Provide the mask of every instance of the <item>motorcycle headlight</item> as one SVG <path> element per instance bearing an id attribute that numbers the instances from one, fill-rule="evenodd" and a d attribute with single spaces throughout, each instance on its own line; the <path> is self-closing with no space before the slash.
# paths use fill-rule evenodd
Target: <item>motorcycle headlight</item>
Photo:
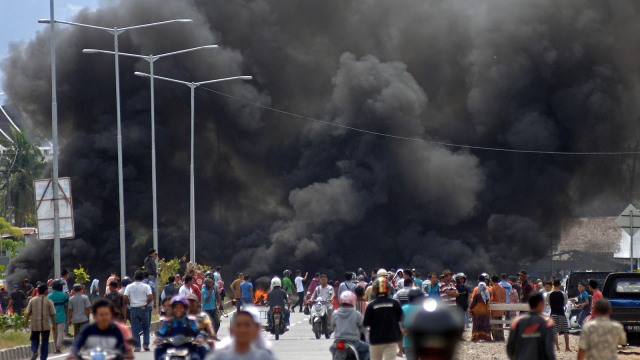
<path id="1" fill-rule="evenodd" d="M 189 350 L 187 349 L 180 349 L 172 348 L 174 349 L 168 349 L 166 353 L 174 356 L 185 356 L 189 355 Z"/>

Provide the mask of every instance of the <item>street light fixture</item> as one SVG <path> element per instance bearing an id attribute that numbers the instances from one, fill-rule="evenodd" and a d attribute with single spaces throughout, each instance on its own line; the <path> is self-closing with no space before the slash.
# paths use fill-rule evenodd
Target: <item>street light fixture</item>
<path id="1" fill-rule="evenodd" d="M 149 62 L 151 79 L 150 83 L 151 101 L 151 144 L 152 148 L 151 152 L 152 158 L 152 190 L 153 212 L 153 247 L 157 252 L 159 247 L 158 242 L 158 229 L 156 181 L 156 157 L 155 134 L 155 114 L 154 77 L 154 62 L 161 58 L 203 49 L 207 49 L 218 48 L 218 45 L 207 45 L 156 55 L 142 55 L 119 52 L 118 55 L 144 59 Z M 82 53 L 93 54 L 99 53 L 115 55 L 115 52 L 95 49 L 83 49 Z"/>
<path id="2" fill-rule="evenodd" d="M 126 275 L 125 234 L 124 207 L 123 174 L 122 146 L 121 123 L 120 88 L 119 67 L 119 57 L 118 36 L 128 30 L 137 29 L 166 24 L 180 22 L 192 22 L 192 19 L 178 19 L 125 27 L 121 28 L 115 27 L 111 28 L 85 24 L 65 21 L 56 20 L 51 16 L 52 19 L 41 19 L 37 21 L 40 23 L 51 24 L 52 32 L 52 59 L 55 59 L 55 45 L 53 41 L 53 33 L 54 23 L 57 23 L 81 27 L 106 31 L 114 36 L 115 75 L 117 130 L 118 175 L 119 195 L 119 225 L 120 247 L 121 273 L 122 278 Z M 57 118 L 56 120 L 54 142 L 57 141 Z M 57 155 L 54 155 L 54 166 L 57 171 Z M 52 78 L 55 74 L 54 62 L 52 60 Z M 54 203 L 54 218 L 56 208 L 57 200 Z M 53 14 L 53 0 L 51 0 L 52 5 L 52 16 Z M 53 193 L 54 199 L 57 199 L 55 193 Z M 57 182 L 54 175 L 54 183 L 58 183 Z M 54 191 L 56 190 L 56 184 L 54 184 Z M 54 231 L 58 225 L 54 225 Z M 56 256 L 54 248 L 54 258 Z M 56 149 L 54 149 L 54 154 L 56 153 Z M 56 101 L 54 96 L 53 101 Z M 54 220 L 54 223 L 59 223 Z"/>
<path id="3" fill-rule="evenodd" d="M 218 79 L 199 82 L 189 82 L 138 72 L 134 72 L 135 75 L 152 79 L 156 78 L 162 80 L 168 81 L 185 85 L 191 89 L 191 115 L 190 122 L 191 126 L 190 133 L 190 213 L 190 233 L 189 237 L 190 241 L 190 262 L 195 263 L 195 213 L 194 168 L 194 125 L 195 103 L 195 90 L 198 86 L 206 84 L 234 80 L 251 80 L 252 76 L 238 76 Z"/>

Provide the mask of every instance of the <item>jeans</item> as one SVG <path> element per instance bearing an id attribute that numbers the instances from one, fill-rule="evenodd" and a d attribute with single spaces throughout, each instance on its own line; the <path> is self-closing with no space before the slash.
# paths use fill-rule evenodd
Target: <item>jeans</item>
<path id="1" fill-rule="evenodd" d="M 282 309 L 284 316 L 284 322 L 286 326 L 289 326 L 290 324 L 290 312 L 288 309 L 284 308 L 282 308 Z M 270 308 L 267 312 L 267 317 L 269 327 L 271 324 L 271 310 Z"/>
<path id="2" fill-rule="evenodd" d="M 586 318 L 590 315 L 590 309 L 588 306 L 583 308 L 582 309 L 578 317 L 578 324 L 582 327 Z"/>
<path id="3" fill-rule="evenodd" d="M 146 305 L 141 307 L 132 307 L 130 311 L 131 315 L 131 322 L 132 332 L 133 338 L 139 340 L 140 332 L 143 332 L 143 346 L 148 348 L 150 341 L 150 323 L 148 315 L 148 310 Z M 135 348 L 139 349 L 139 345 Z"/>
<path id="4" fill-rule="evenodd" d="M 365 342 L 361 341 L 358 341 L 348 340 L 344 342 L 346 342 L 355 348 L 355 349 L 358 353 L 359 360 L 369 360 L 369 344 Z M 330 351 L 332 355 L 336 352 L 336 347 L 335 342 L 330 346 Z"/>
<path id="5" fill-rule="evenodd" d="M 31 346 L 31 351 L 34 353 L 38 353 L 38 348 L 40 347 L 40 360 L 46 360 L 48 356 L 49 344 L 50 331 L 48 330 L 46 331 L 32 331 L 30 336 Z"/>
<path id="6" fill-rule="evenodd" d="M 295 307 L 298 306 L 299 306 L 299 312 L 302 312 L 302 308 L 304 299 L 304 292 L 299 292 L 297 293 L 298 297 L 298 300 L 296 304 L 294 305 L 293 305 L 292 309 L 295 310 Z"/>
<path id="7" fill-rule="evenodd" d="M 239 312 L 242 305 L 242 300 L 238 298 L 236 298 L 235 301 L 236 307 L 236 311 Z"/>
<path id="8" fill-rule="evenodd" d="M 216 334 L 217 334 L 219 329 L 221 325 L 220 316 L 216 314 L 217 310 L 204 310 L 204 312 L 208 314 L 210 318 L 214 325 L 213 327 Z"/>
<path id="9" fill-rule="evenodd" d="M 242 305 L 249 305 L 249 306 L 253 305 L 253 300 L 250 298 L 243 298 L 241 301 Z"/>
<path id="10" fill-rule="evenodd" d="M 405 347 L 403 348 L 404 350 L 405 356 L 407 360 L 417 360 L 416 354 L 415 353 L 415 349 L 411 347 Z"/>

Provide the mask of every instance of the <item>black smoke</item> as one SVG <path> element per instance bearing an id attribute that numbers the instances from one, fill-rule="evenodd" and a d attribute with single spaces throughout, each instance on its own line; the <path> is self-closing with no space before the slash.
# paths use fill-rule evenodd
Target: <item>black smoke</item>
<path id="1" fill-rule="evenodd" d="M 119 38 L 122 52 L 156 54 L 206 44 L 221 44 L 221 49 L 158 60 L 155 73 L 179 79 L 198 81 L 251 73 L 256 80 L 207 86 L 240 98 L 343 125 L 402 136 L 491 147 L 549 151 L 626 151 L 637 144 L 640 36 L 639 5 L 632 1 L 418 1 L 208 1 L 128 0 L 78 15 L 75 21 L 106 26 L 139 24 L 180 17 L 192 18 L 196 22 L 127 32 Z M 549 238 L 557 237 L 563 217 L 617 214 L 634 196 L 630 189 L 632 156 L 567 156 L 468 150 L 387 138 L 306 121 L 198 89 L 196 103 L 196 186 L 198 261 L 260 275 L 288 268 L 320 269 L 334 274 L 360 266 L 411 266 L 427 271 L 450 267 L 468 272 L 510 270 L 548 255 Z M 83 48 L 113 49 L 112 38 L 106 33 L 60 26 L 57 46 L 60 120 L 63 142 L 61 174 L 73 178 L 77 239 L 63 244 L 63 265 L 86 264 L 90 271 L 102 273 L 119 268 L 114 79 L 112 57 L 81 54 Z M 161 257 L 182 256 L 188 248 L 189 100 L 187 86 L 156 82 L 156 106 Z M 149 70 L 146 62 L 121 57 L 121 75 L 127 231 L 129 270 L 141 265 L 145 250 L 151 246 L 149 83 L 132 72 Z M 44 30 L 24 47 L 15 45 L 2 65 L 7 96 L 45 132 L 50 126 L 48 31 Z M 24 251 L 10 266 L 14 274 L 45 277 L 52 270 L 51 246 L 45 242 Z"/>

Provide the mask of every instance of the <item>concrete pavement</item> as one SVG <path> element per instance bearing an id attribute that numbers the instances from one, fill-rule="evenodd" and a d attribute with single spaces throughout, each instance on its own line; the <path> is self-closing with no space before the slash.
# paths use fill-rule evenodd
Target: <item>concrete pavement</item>
<path id="1" fill-rule="evenodd" d="M 317 360 L 330 358 L 329 347 L 334 339 L 325 340 L 327 339 L 316 340 L 314 335 L 308 322 L 309 317 L 301 313 L 291 313 L 291 324 L 290 331 L 281 336 L 279 341 L 275 341 L 274 335 L 264 332 L 260 334 L 270 341 L 273 351 L 278 359 L 283 360 Z M 221 327 L 219 333 L 221 339 L 228 336 L 229 332 L 229 318 L 223 318 Z M 136 353 L 135 360 L 153 360 L 153 352 L 146 353 Z"/>

